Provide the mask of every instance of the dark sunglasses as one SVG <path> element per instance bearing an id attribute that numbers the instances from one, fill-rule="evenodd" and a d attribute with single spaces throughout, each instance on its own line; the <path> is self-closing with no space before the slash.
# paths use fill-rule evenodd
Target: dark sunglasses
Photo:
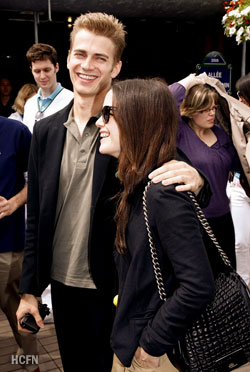
<path id="1" fill-rule="evenodd" d="M 109 117 L 113 115 L 112 111 L 116 110 L 116 107 L 112 106 L 104 106 L 102 109 L 101 113 L 102 117 L 104 123 L 107 124 L 111 118 Z"/>

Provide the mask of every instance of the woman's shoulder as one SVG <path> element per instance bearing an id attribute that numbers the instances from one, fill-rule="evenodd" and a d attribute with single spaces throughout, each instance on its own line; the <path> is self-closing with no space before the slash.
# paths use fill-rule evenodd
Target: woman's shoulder
<path id="1" fill-rule="evenodd" d="M 148 191 L 152 196 L 155 195 L 157 195 L 163 193 L 169 193 L 176 192 L 175 188 L 177 184 L 165 185 L 164 185 L 160 182 L 156 183 L 150 182 L 147 185 Z"/>
<path id="2" fill-rule="evenodd" d="M 196 223 L 197 218 L 196 217 L 194 205 L 190 197 L 187 192 L 180 192 L 175 190 L 175 185 L 164 186 L 160 184 L 151 184 L 148 190 L 144 203 L 147 207 L 149 218 L 152 225 L 157 225 L 162 227 L 160 228 L 166 229 L 166 223 L 177 223 L 178 226 L 184 223 L 190 224 Z"/>
<path id="3" fill-rule="evenodd" d="M 156 207 L 167 203 L 169 206 L 181 203 L 185 203 L 190 202 L 190 199 L 187 193 L 188 192 L 182 192 L 176 191 L 175 186 L 176 188 L 177 184 L 167 185 L 162 185 L 162 183 L 161 182 L 157 183 L 152 183 L 152 182 L 148 184 L 146 195 L 146 196 L 150 204 L 154 204 Z"/>
<path id="4" fill-rule="evenodd" d="M 232 144 L 232 140 L 228 133 L 219 125 L 217 124 L 215 124 L 213 128 L 213 131 L 216 136 L 219 140 L 220 141 L 220 145 L 225 145 L 227 146 Z"/>
<path id="5" fill-rule="evenodd" d="M 217 134 L 218 134 L 223 137 L 227 138 L 231 138 L 230 137 L 227 133 L 219 124 L 215 124 L 213 127 L 213 131 Z"/>

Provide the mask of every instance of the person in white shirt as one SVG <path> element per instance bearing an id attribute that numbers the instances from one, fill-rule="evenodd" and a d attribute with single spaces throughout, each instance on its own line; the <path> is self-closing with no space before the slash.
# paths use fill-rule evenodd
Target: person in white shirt
<path id="1" fill-rule="evenodd" d="M 27 52 L 26 55 L 31 71 L 35 81 L 39 87 L 38 93 L 34 96 L 25 104 L 23 122 L 27 125 L 32 133 L 35 122 L 52 114 L 53 114 L 67 106 L 73 98 L 73 92 L 65 88 L 63 88 L 61 84 L 57 82 L 57 73 L 59 70 L 59 65 L 57 55 L 57 51 L 51 45 L 40 43 L 36 43 L 31 46 Z"/>
<path id="2" fill-rule="evenodd" d="M 235 246 L 236 256 L 237 272 L 245 281 L 247 285 L 250 285 L 250 223 L 249 219 L 250 211 L 250 195 L 245 186 L 243 189 L 242 182 L 245 182 L 240 173 L 234 173 L 228 183 L 227 190 L 228 196 L 230 200 L 230 205 L 235 231 Z M 250 107 L 250 72 L 237 80 L 236 84 L 237 94 L 240 101 L 249 107 Z M 248 137 L 247 133 L 242 132 L 247 137 Z"/>
<path id="3" fill-rule="evenodd" d="M 67 106 L 73 98 L 73 92 L 65 88 L 63 88 L 61 84 L 57 82 L 57 73 L 59 70 L 58 58 L 56 49 L 50 45 L 41 43 L 36 43 L 31 46 L 27 52 L 26 55 L 32 74 L 36 83 L 39 87 L 38 92 L 26 102 L 24 108 L 23 123 L 27 125 L 32 134 L 35 122 L 41 119 L 53 114 Z M 51 301 L 51 292 L 49 285 L 42 294 L 42 301 L 47 304 L 50 309 L 50 315 L 46 317 L 45 322 L 49 323 L 53 321 L 53 313 Z"/>

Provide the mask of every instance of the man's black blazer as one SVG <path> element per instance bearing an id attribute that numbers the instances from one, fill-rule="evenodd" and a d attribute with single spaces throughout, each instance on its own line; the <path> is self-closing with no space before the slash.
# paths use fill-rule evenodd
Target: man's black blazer
<path id="1" fill-rule="evenodd" d="M 60 169 L 66 133 L 64 124 L 67 120 L 73 101 L 66 108 L 36 123 L 34 127 L 29 160 L 28 175 L 28 212 L 26 242 L 23 265 L 23 271 L 20 286 L 20 293 L 29 293 L 39 296 L 50 282 L 50 276 L 52 257 L 52 246 L 54 233 L 55 217 L 58 193 Z M 115 195 L 119 189 L 119 183 L 115 176 L 117 165 L 117 160 L 109 156 L 101 155 L 97 145 L 94 167 L 91 213 L 91 219 L 89 239 L 89 261 L 91 274 L 98 289 L 112 286 L 115 273 L 113 265 L 113 248 L 115 229 L 113 218 L 115 211 L 115 200 L 110 198 Z"/>

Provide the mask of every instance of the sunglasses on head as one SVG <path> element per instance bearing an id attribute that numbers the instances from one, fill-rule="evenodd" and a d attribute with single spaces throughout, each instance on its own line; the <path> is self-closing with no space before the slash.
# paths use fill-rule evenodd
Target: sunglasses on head
<path id="1" fill-rule="evenodd" d="M 104 123 L 107 124 L 109 122 L 110 118 L 113 114 L 112 110 L 113 111 L 116 110 L 116 107 L 112 106 L 104 106 L 102 109 L 101 113 L 102 117 Z"/>

